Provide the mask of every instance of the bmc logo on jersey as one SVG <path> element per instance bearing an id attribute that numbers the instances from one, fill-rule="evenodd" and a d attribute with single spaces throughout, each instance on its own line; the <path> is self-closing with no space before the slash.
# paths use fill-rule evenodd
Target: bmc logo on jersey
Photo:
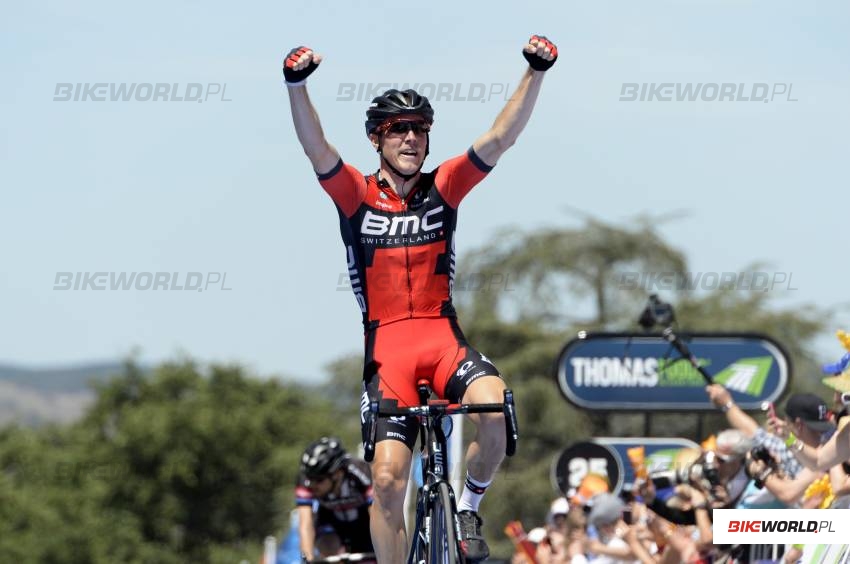
<path id="1" fill-rule="evenodd" d="M 378 236 L 387 235 L 393 236 L 398 235 L 408 235 L 417 234 L 421 231 L 428 232 L 441 228 L 443 224 L 441 217 L 435 217 L 442 213 L 443 209 L 442 205 L 425 213 L 421 218 L 415 215 L 388 217 L 376 214 L 369 210 L 365 214 L 361 227 L 361 234 Z"/>

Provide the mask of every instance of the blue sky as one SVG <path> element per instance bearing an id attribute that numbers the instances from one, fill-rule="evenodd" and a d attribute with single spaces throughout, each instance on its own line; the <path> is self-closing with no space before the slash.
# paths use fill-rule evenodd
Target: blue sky
<path id="1" fill-rule="evenodd" d="M 352 294 L 336 287 L 346 268 L 333 205 L 319 187 L 295 137 L 279 69 L 282 56 L 292 47 L 307 43 L 327 58 L 308 84 L 328 137 L 346 160 L 367 173 L 378 166 L 361 126 L 367 101 L 337 101 L 341 83 L 508 83 L 513 89 L 525 67 L 519 51 L 530 33 L 543 33 L 559 45 L 560 59 L 546 79 L 534 116 L 519 141 L 462 204 L 457 238 L 459 255 L 484 244 L 502 227 L 576 226 L 572 207 L 621 226 L 639 212 L 689 211 L 683 218 L 661 225 L 661 234 L 687 254 L 692 271 L 736 271 L 757 260 L 769 262 L 772 270 L 792 272 L 795 290 L 780 298 L 779 305 L 814 304 L 839 311 L 839 323 L 850 329 L 842 244 L 846 236 L 848 131 L 850 127 L 850 4 L 839 2 L 695 1 L 561 3 L 529 8 L 516 3 L 272 2 L 18 3 L 7 6 L 2 23 L 2 135 L 0 139 L 0 257 L 0 360 L 38 366 L 117 358 L 138 347 L 144 360 L 159 361 L 184 352 L 203 361 L 238 361 L 265 375 L 284 375 L 307 380 L 323 377 L 325 363 L 362 347 L 361 319 Z M 619 102 L 622 83 L 705 83 L 791 83 L 794 102 Z M 56 272 L 226 272 L 226 291 L 53 291 Z M 53 102 L 57 83 L 125 83 L 226 84 L 225 97 L 203 102 Z M 466 149 L 491 123 L 502 103 L 437 100 L 430 165 Z M 832 336 L 822 338 L 825 355 L 839 356 Z"/>

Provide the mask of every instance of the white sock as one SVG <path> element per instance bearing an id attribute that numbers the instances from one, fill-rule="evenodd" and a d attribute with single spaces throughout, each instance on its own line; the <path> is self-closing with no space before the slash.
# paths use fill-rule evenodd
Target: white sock
<path id="1" fill-rule="evenodd" d="M 485 483 L 474 480 L 467 473 L 463 491 L 457 507 L 458 511 L 470 511 L 477 512 L 481 501 L 486 491 L 487 487 L 491 484 L 492 480 Z"/>

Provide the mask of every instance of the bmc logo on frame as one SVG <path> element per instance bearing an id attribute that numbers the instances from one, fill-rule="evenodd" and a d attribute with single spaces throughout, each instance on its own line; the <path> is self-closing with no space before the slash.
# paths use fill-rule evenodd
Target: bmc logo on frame
<path id="1" fill-rule="evenodd" d="M 714 542 L 720 544 L 818 544 L 845 543 L 850 536 L 850 511 L 834 509 L 786 509 L 782 510 L 734 509 L 718 509 L 713 512 L 713 524 Z"/>

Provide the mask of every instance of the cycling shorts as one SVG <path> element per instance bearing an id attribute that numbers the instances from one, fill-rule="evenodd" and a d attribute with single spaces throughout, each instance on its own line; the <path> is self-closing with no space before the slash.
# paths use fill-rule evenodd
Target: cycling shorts
<path id="1" fill-rule="evenodd" d="M 366 333 L 364 372 L 364 389 L 360 409 L 367 410 L 370 401 L 379 401 L 383 407 L 407 407 L 419 405 L 417 381 L 425 378 L 439 398 L 459 403 L 470 385 L 481 377 L 490 376 L 502 377 L 490 360 L 469 345 L 454 317 L 440 318 L 416 318 L 403 320 L 380 326 Z M 378 419 L 376 442 L 390 439 L 402 441 L 412 450 L 418 435 L 418 423 L 414 417 L 394 417 Z M 364 424 L 363 437 L 368 432 Z"/>

